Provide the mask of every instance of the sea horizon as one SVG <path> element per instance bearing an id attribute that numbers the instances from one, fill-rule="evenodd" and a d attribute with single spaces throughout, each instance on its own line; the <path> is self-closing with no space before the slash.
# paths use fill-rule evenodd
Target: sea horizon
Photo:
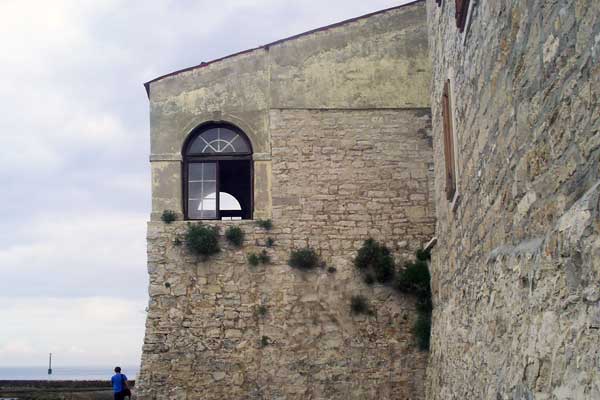
<path id="1" fill-rule="evenodd" d="M 50 381 L 71 380 L 109 380 L 113 373 L 114 365 L 100 366 L 53 366 L 51 375 L 48 375 L 48 367 L 47 366 L 0 366 L 0 380 L 46 380 Z M 121 365 L 122 371 L 129 379 L 135 379 L 139 370 L 139 366 L 125 365 Z"/>

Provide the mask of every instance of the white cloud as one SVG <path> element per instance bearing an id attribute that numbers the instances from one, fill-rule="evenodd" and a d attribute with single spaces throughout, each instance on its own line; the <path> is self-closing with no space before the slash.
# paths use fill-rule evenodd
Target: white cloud
<path id="1" fill-rule="evenodd" d="M 19 240 L 0 248 L 0 293 L 18 296 L 57 296 L 61 294 L 66 297 L 80 296 L 89 293 L 143 297 L 146 291 L 145 244 L 146 216 L 142 214 L 113 214 L 102 213 L 87 215 L 74 214 L 67 214 L 68 218 L 53 219 L 46 216 L 18 228 L 13 233 Z M 43 208 L 43 198 L 39 199 Z"/>
<path id="2" fill-rule="evenodd" d="M 54 365 L 59 366 L 88 365 L 135 365 L 139 363 L 145 316 L 145 302 L 141 300 L 128 300 L 116 298 L 96 297 L 73 299 L 48 298 L 30 299 L 0 297 L 0 313 L 3 327 L 0 331 L 0 366 L 23 366 L 42 365 L 46 362 L 48 353 L 53 352 Z"/>

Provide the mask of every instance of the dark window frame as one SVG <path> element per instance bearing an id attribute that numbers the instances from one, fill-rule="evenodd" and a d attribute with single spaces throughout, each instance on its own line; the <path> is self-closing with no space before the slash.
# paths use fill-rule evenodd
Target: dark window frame
<path id="1" fill-rule="evenodd" d="M 253 219 L 254 203 L 254 176 L 253 149 L 251 141 L 243 131 L 234 125 L 227 123 L 222 123 L 210 122 L 196 127 L 188 136 L 184 142 L 182 149 L 182 200 L 183 204 L 184 220 L 196 221 L 207 220 L 221 220 L 220 205 L 220 162 L 233 160 L 237 161 L 246 160 L 250 161 L 250 190 L 249 219 Z M 216 208 L 215 218 L 191 218 L 188 213 L 188 205 L 189 201 L 188 197 L 189 165 L 195 163 L 216 163 L 216 182 L 215 186 Z M 217 153 L 193 154 L 188 154 L 188 151 L 195 139 L 208 130 L 219 127 L 229 129 L 235 131 L 247 144 L 249 151 L 242 153 L 225 153 L 221 154 Z"/>

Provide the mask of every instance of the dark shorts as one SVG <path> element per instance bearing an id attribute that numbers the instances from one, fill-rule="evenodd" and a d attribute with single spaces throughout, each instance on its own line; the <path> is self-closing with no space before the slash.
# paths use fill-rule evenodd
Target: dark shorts
<path id="1" fill-rule="evenodd" d="M 124 392 L 115 392 L 114 395 L 114 400 L 124 400 L 125 396 L 124 397 Z"/>

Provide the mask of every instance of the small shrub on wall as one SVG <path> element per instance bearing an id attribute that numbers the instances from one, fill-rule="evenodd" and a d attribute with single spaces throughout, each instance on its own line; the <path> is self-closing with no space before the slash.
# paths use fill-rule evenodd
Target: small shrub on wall
<path id="1" fill-rule="evenodd" d="M 220 251 L 220 248 L 218 242 L 218 228 L 206 226 L 201 224 L 188 224 L 186 232 L 184 236 L 186 247 L 192 254 L 206 258 Z"/>
<path id="2" fill-rule="evenodd" d="M 266 306 L 264 305 L 260 305 L 256 307 L 255 312 L 256 316 L 260 317 L 261 318 L 266 316 L 268 312 L 268 310 Z"/>
<path id="3" fill-rule="evenodd" d="M 366 283 L 371 284 L 375 280 L 381 283 L 385 283 L 389 282 L 394 278 L 395 272 L 395 263 L 390 251 L 386 246 L 379 243 L 370 237 L 369 239 L 364 242 L 357 255 L 354 261 L 355 266 L 361 271 Z"/>
<path id="4" fill-rule="evenodd" d="M 424 297 L 430 296 L 430 282 L 431 278 L 426 261 L 416 259 L 414 262 L 406 262 L 404 269 L 401 270 L 398 275 L 395 282 L 395 287 L 401 292 L 417 294 L 421 297 L 426 296 Z"/>
<path id="5" fill-rule="evenodd" d="M 247 259 L 248 263 L 252 266 L 258 266 L 260 262 L 260 260 L 259 256 L 255 253 L 251 253 L 247 255 Z"/>
<path id="6" fill-rule="evenodd" d="M 428 350 L 430 342 L 432 310 L 433 309 L 431 287 L 430 283 L 431 279 L 427 261 L 430 257 L 430 251 L 420 250 L 416 252 L 416 259 L 412 262 L 406 263 L 404 269 L 399 272 L 394 285 L 398 291 L 416 296 L 418 317 L 413 329 L 418 345 L 421 350 Z"/>
<path id="7" fill-rule="evenodd" d="M 270 344 L 270 340 L 268 336 L 262 336 L 260 342 L 260 347 L 265 347 L 269 345 Z"/>
<path id="8" fill-rule="evenodd" d="M 263 219 L 258 219 L 257 221 L 256 219 L 256 224 L 260 227 L 268 231 L 272 229 L 273 227 L 273 225 L 271 219 L 261 220 Z"/>
<path id="9" fill-rule="evenodd" d="M 368 303 L 367 299 L 364 296 L 360 295 L 355 295 L 351 297 L 350 309 L 352 314 L 371 314 Z"/>
<path id="10" fill-rule="evenodd" d="M 431 314 L 419 313 L 417 320 L 413 328 L 413 333 L 415 336 L 419 349 L 424 351 L 428 351 L 430 346 L 431 330 Z"/>
<path id="11" fill-rule="evenodd" d="M 247 255 L 247 259 L 248 263 L 252 266 L 256 266 L 260 264 L 266 264 L 270 263 L 271 259 L 270 255 L 268 254 L 266 250 L 263 249 L 261 253 L 257 254 L 253 252 Z"/>
<path id="12" fill-rule="evenodd" d="M 177 214 L 172 210 L 164 210 L 161 216 L 161 219 L 164 223 L 169 224 L 177 220 Z"/>
<path id="13" fill-rule="evenodd" d="M 315 250 L 309 247 L 305 247 L 307 248 L 297 249 L 292 251 L 290 257 L 287 264 L 293 268 L 304 270 L 309 270 L 318 267 L 321 263 L 320 257 L 318 255 Z"/>
<path id="14" fill-rule="evenodd" d="M 259 261 L 263 264 L 267 264 L 271 262 L 271 258 L 267 251 L 263 249 L 259 255 L 258 254 Z"/>
<path id="15" fill-rule="evenodd" d="M 225 234 L 225 238 L 226 238 L 228 242 L 237 247 L 241 247 L 243 243 L 245 234 L 243 230 L 239 227 L 235 226 L 231 226 L 226 230 Z"/>

